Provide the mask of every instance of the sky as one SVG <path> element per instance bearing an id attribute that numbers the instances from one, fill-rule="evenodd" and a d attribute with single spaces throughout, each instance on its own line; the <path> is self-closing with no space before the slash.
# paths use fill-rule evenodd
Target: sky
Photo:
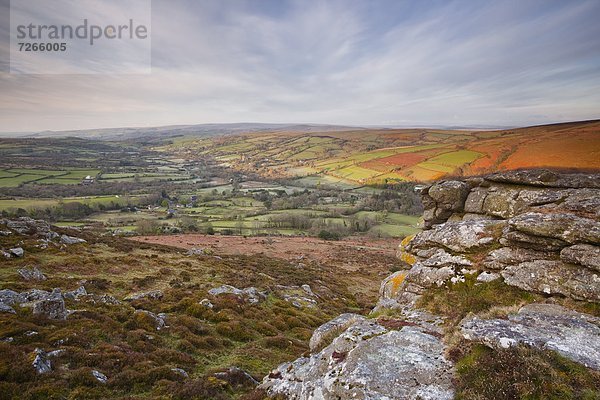
<path id="1" fill-rule="evenodd" d="M 600 118 L 600 0 L 441 1 L 359 0 L 152 0 L 151 72 L 142 74 L 32 75 L 11 73 L 8 66 L 9 26 L 8 0 L 0 0 L 0 131 L 11 132 L 234 122 L 317 123 L 349 125 L 434 126 L 518 126 Z"/>

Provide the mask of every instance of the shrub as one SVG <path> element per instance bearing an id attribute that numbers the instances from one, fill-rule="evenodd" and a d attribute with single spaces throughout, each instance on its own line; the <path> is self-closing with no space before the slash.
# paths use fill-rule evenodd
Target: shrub
<path id="1" fill-rule="evenodd" d="M 321 230 L 318 235 L 318 237 L 324 240 L 331 240 L 335 241 L 340 240 L 340 235 L 336 232 L 332 232 L 325 230 Z"/>
<path id="2" fill-rule="evenodd" d="M 546 350 L 542 351 L 522 346 L 494 350 L 482 345 L 474 344 L 465 356 L 458 360 L 456 367 L 457 374 L 456 381 L 456 399 L 468 400 L 489 399 L 596 399 L 600 398 L 600 373 L 586 368 L 561 356 L 555 352 Z"/>

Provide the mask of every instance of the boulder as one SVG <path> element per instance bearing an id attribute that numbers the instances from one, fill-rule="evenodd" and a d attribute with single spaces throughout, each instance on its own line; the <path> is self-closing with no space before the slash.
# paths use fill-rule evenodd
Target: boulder
<path id="1" fill-rule="evenodd" d="M 215 377 L 228 383 L 233 386 L 238 385 L 244 385 L 255 386 L 260 383 L 246 371 L 236 366 L 233 366 L 224 371 L 213 373 Z"/>
<path id="2" fill-rule="evenodd" d="M 60 238 L 60 243 L 67 245 L 80 244 L 78 243 L 83 243 L 87 242 L 83 239 L 63 234 Z"/>
<path id="3" fill-rule="evenodd" d="M 150 291 L 144 292 L 131 294 L 125 297 L 123 300 L 128 301 L 133 301 L 143 299 L 158 300 L 162 298 L 164 293 L 160 290 L 152 290 Z"/>
<path id="4" fill-rule="evenodd" d="M 189 378 L 189 377 L 188 373 L 184 370 L 180 368 L 171 368 L 171 372 L 172 371 L 180 375 L 185 378 Z"/>
<path id="5" fill-rule="evenodd" d="M 96 370 L 92 370 L 92 374 L 95 379 L 99 382 L 103 384 L 106 384 L 108 380 L 107 376 L 100 372 Z"/>
<path id="6" fill-rule="evenodd" d="M 584 267 L 564 263 L 560 261 L 539 260 L 509 266 L 500 273 L 507 284 L 518 287 L 525 290 L 548 294 L 558 294 L 570 297 L 574 299 L 600 302 L 600 275 L 596 272 Z"/>
<path id="7" fill-rule="evenodd" d="M 18 304 L 20 299 L 20 297 L 19 293 L 9 289 L 3 289 L 1 290 L 0 291 L 0 303 L 5 303 L 3 304 L 11 305 Z"/>
<path id="8" fill-rule="evenodd" d="M 87 292 L 84 286 L 79 286 L 78 288 L 72 291 L 65 292 L 63 295 L 64 298 L 73 300 L 77 300 L 82 296 L 86 296 Z"/>
<path id="9" fill-rule="evenodd" d="M 507 319 L 481 319 L 477 317 L 469 317 L 461 323 L 461 332 L 466 339 L 480 341 L 489 346 L 506 348 L 514 345 L 521 344 L 556 351 L 565 357 L 582 364 L 589 368 L 600 370 L 600 318 L 567 309 L 558 305 L 548 304 L 531 304 L 521 308 L 518 313 L 509 315 Z"/>
<path id="10" fill-rule="evenodd" d="M 208 293 L 213 296 L 217 296 L 225 294 L 229 294 L 234 295 L 243 299 L 251 304 L 256 304 L 260 301 L 266 298 L 266 294 L 260 291 L 254 287 L 250 287 L 242 289 L 235 288 L 234 286 L 228 285 L 222 285 L 220 286 L 209 290 Z"/>
<path id="11" fill-rule="evenodd" d="M 487 189 L 478 187 L 472 190 L 468 195 L 465 201 L 464 211 L 468 213 L 481 214 L 483 213 L 483 208 L 484 202 L 487 196 Z"/>
<path id="12" fill-rule="evenodd" d="M 154 321 L 156 330 L 160 330 L 166 328 L 168 328 L 168 324 L 167 326 L 166 321 L 167 315 L 164 313 L 160 313 L 156 314 L 152 312 L 146 310 L 142 310 L 138 309 L 139 310 L 135 310 L 134 314 L 141 314 L 145 315 L 149 317 Z"/>
<path id="13" fill-rule="evenodd" d="M 14 247 L 16 248 L 10 248 L 8 251 L 12 256 L 17 257 L 22 257 L 24 256 L 24 252 L 23 248 L 19 247 Z"/>
<path id="14" fill-rule="evenodd" d="M 27 217 L 21 217 L 15 220 L 7 220 L 5 224 L 8 228 L 22 235 L 29 234 L 33 234 L 44 235 L 51 231 L 51 226 L 46 221 L 40 220 L 35 220 L 31 218 Z"/>
<path id="15" fill-rule="evenodd" d="M 0 302 L 0 313 L 9 313 L 16 314 L 16 311 L 9 305 L 2 302 Z"/>
<path id="16" fill-rule="evenodd" d="M 33 314 L 43 316 L 49 319 L 55 319 L 62 320 L 66 319 L 68 314 L 63 298 L 61 294 L 60 289 L 54 289 L 52 293 L 47 297 L 43 299 L 35 301 L 33 304 Z"/>
<path id="17" fill-rule="evenodd" d="M 320 352 L 280 366 L 265 378 L 260 387 L 266 390 L 271 395 L 282 395 L 289 399 L 322 399 L 326 400 L 355 398 L 360 399 L 452 399 L 454 395 L 452 384 L 452 365 L 444 356 L 444 347 L 441 340 L 417 327 L 405 326 L 398 330 L 389 330 L 373 321 L 360 321 L 351 326 Z"/>
<path id="18" fill-rule="evenodd" d="M 560 253 L 560 257 L 564 262 L 578 264 L 582 265 L 600 272 L 600 247 L 587 244 L 579 244 L 564 248 Z"/>
<path id="19" fill-rule="evenodd" d="M 275 290 L 276 294 L 297 308 L 313 308 L 317 306 L 317 295 L 312 291 L 308 285 L 296 286 L 292 286 L 276 285 Z"/>
<path id="20" fill-rule="evenodd" d="M 37 268 L 39 267 L 34 267 L 32 268 L 26 268 L 18 269 L 17 271 L 18 273 L 24 280 L 28 281 L 35 280 L 42 281 L 47 279 L 45 275 Z"/>
<path id="21" fill-rule="evenodd" d="M 52 371 L 52 364 L 49 358 L 49 354 L 42 350 L 43 349 L 36 348 L 34 351 L 35 356 L 32 365 L 38 374 L 44 374 Z"/>

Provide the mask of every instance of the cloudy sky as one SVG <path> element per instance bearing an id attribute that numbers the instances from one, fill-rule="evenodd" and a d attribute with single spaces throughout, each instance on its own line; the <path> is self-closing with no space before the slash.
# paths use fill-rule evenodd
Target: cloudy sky
<path id="1" fill-rule="evenodd" d="M 600 118 L 600 1 L 530 0 L 501 1 L 301 0 L 152 0 L 152 72 L 148 74 L 28 75 L 9 73 L 7 52 L 9 31 L 8 0 L 0 0 L 0 57 L 0 131 L 27 131 L 228 122 L 296 122 L 356 125 L 518 125 Z"/>

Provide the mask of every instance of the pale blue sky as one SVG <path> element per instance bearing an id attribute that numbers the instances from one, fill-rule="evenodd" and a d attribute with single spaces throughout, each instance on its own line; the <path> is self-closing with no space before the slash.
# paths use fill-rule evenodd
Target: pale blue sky
<path id="1" fill-rule="evenodd" d="M 0 72 L 0 131 L 25 131 L 224 122 L 296 122 L 356 125 L 523 125 L 600 118 L 600 1 L 532 0 L 508 1 L 466 1 L 300 0 L 296 1 L 236 0 L 153 0 L 152 5 L 152 73 L 148 75 L 88 75 L 84 76 L 16 75 Z M 6 0 L 2 0 L 0 36 L 5 39 L 8 31 Z M 0 54 L 6 55 L 6 39 Z"/>

